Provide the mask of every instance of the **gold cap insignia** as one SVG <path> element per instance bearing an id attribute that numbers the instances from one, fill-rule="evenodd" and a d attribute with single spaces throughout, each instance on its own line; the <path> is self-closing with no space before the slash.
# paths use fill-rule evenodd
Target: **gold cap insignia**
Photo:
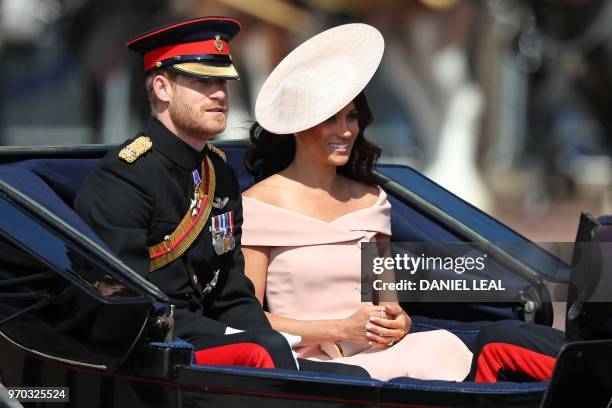
<path id="1" fill-rule="evenodd" d="M 216 34 L 215 37 L 215 48 L 220 52 L 223 50 L 224 46 L 222 42 L 221 43 L 221 38 L 219 34 Z"/>
<path id="2" fill-rule="evenodd" d="M 155 62 L 155 66 L 156 68 L 160 68 L 162 64 L 160 61 L 156 61 L 158 62 Z"/>
<path id="3" fill-rule="evenodd" d="M 207 148 L 212 152 L 219 156 L 225 163 L 226 160 L 226 156 L 224 152 L 214 146 L 209 143 L 207 143 Z"/>
<path id="4" fill-rule="evenodd" d="M 152 146 L 152 142 L 149 137 L 144 136 L 140 136 L 124 147 L 118 154 L 121 159 L 128 163 L 132 163 L 136 161 L 140 156 L 150 150 Z"/>

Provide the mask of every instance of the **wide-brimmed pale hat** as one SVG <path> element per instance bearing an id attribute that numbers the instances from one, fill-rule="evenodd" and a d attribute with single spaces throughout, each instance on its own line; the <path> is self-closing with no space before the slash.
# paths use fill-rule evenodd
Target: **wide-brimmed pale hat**
<path id="1" fill-rule="evenodd" d="M 225 17 L 201 17 L 182 21 L 156 28 L 132 38 L 126 43 L 126 47 L 141 54 L 144 61 L 144 72 L 148 73 L 155 69 L 165 68 L 180 74 L 206 78 L 239 79 L 239 75 L 233 64 L 229 48 L 229 43 L 242 28 L 238 20 Z"/>
<path id="2" fill-rule="evenodd" d="M 321 123 L 338 112 L 352 101 L 366 86 L 374 74 L 381 61 L 384 49 L 384 40 L 378 29 L 366 24 L 356 23 L 339 26 L 325 31 L 304 42 L 283 59 L 266 80 L 258 96 L 255 107 L 256 119 L 263 128 L 274 134 L 289 134 L 303 131 Z"/>

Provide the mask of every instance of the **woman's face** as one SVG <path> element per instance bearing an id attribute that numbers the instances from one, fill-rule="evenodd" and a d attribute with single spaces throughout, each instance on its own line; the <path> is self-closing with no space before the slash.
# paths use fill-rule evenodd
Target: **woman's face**
<path id="1" fill-rule="evenodd" d="M 296 148 L 299 154 L 305 153 L 314 161 L 337 166 L 342 166 L 348 162 L 353 146 L 359 132 L 358 113 L 354 102 L 351 102 L 336 114 L 320 124 L 304 131 L 296 133 Z"/>

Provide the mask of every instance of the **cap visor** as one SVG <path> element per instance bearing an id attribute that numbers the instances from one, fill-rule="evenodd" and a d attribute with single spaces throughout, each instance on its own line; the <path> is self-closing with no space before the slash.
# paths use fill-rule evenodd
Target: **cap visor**
<path id="1" fill-rule="evenodd" d="M 172 65 L 172 68 L 184 74 L 207 78 L 239 79 L 238 73 L 233 65 L 223 66 L 215 66 L 194 62 L 186 62 Z"/>

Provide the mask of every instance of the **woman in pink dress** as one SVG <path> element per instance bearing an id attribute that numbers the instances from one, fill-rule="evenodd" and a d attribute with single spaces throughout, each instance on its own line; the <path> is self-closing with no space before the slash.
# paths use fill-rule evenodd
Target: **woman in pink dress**
<path id="1" fill-rule="evenodd" d="M 312 38 L 297 48 L 283 60 L 266 81 L 258 97 L 256 108 L 257 121 L 250 131 L 254 146 L 247 155 L 247 167 L 261 180 L 243 194 L 244 217 L 242 241 L 246 273 L 254 284 L 257 298 L 263 303 L 267 301 L 269 321 L 276 330 L 300 336 L 302 340 L 295 348 L 299 356 L 322 361 L 330 360 L 363 366 L 374 378 L 385 380 L 403 376 L 425 379 L 460 381 L 469 373 L 472 354 L 460 339 L 444 329 L 410 334 L 411 319 L 396 302 L 375 304 L 361 302 L 360 246 L 364 242 L 390 240 L 390 204 L 385 193 L 379 186 L 383 181 L 372 172 L 381 150 L 364 138 L 364 131 L 373 119 L 363 89 L 379 66 L 384 46 L 381 34 L 372 27 L 362 24 L 351 24 L 330 29 Z"/>

